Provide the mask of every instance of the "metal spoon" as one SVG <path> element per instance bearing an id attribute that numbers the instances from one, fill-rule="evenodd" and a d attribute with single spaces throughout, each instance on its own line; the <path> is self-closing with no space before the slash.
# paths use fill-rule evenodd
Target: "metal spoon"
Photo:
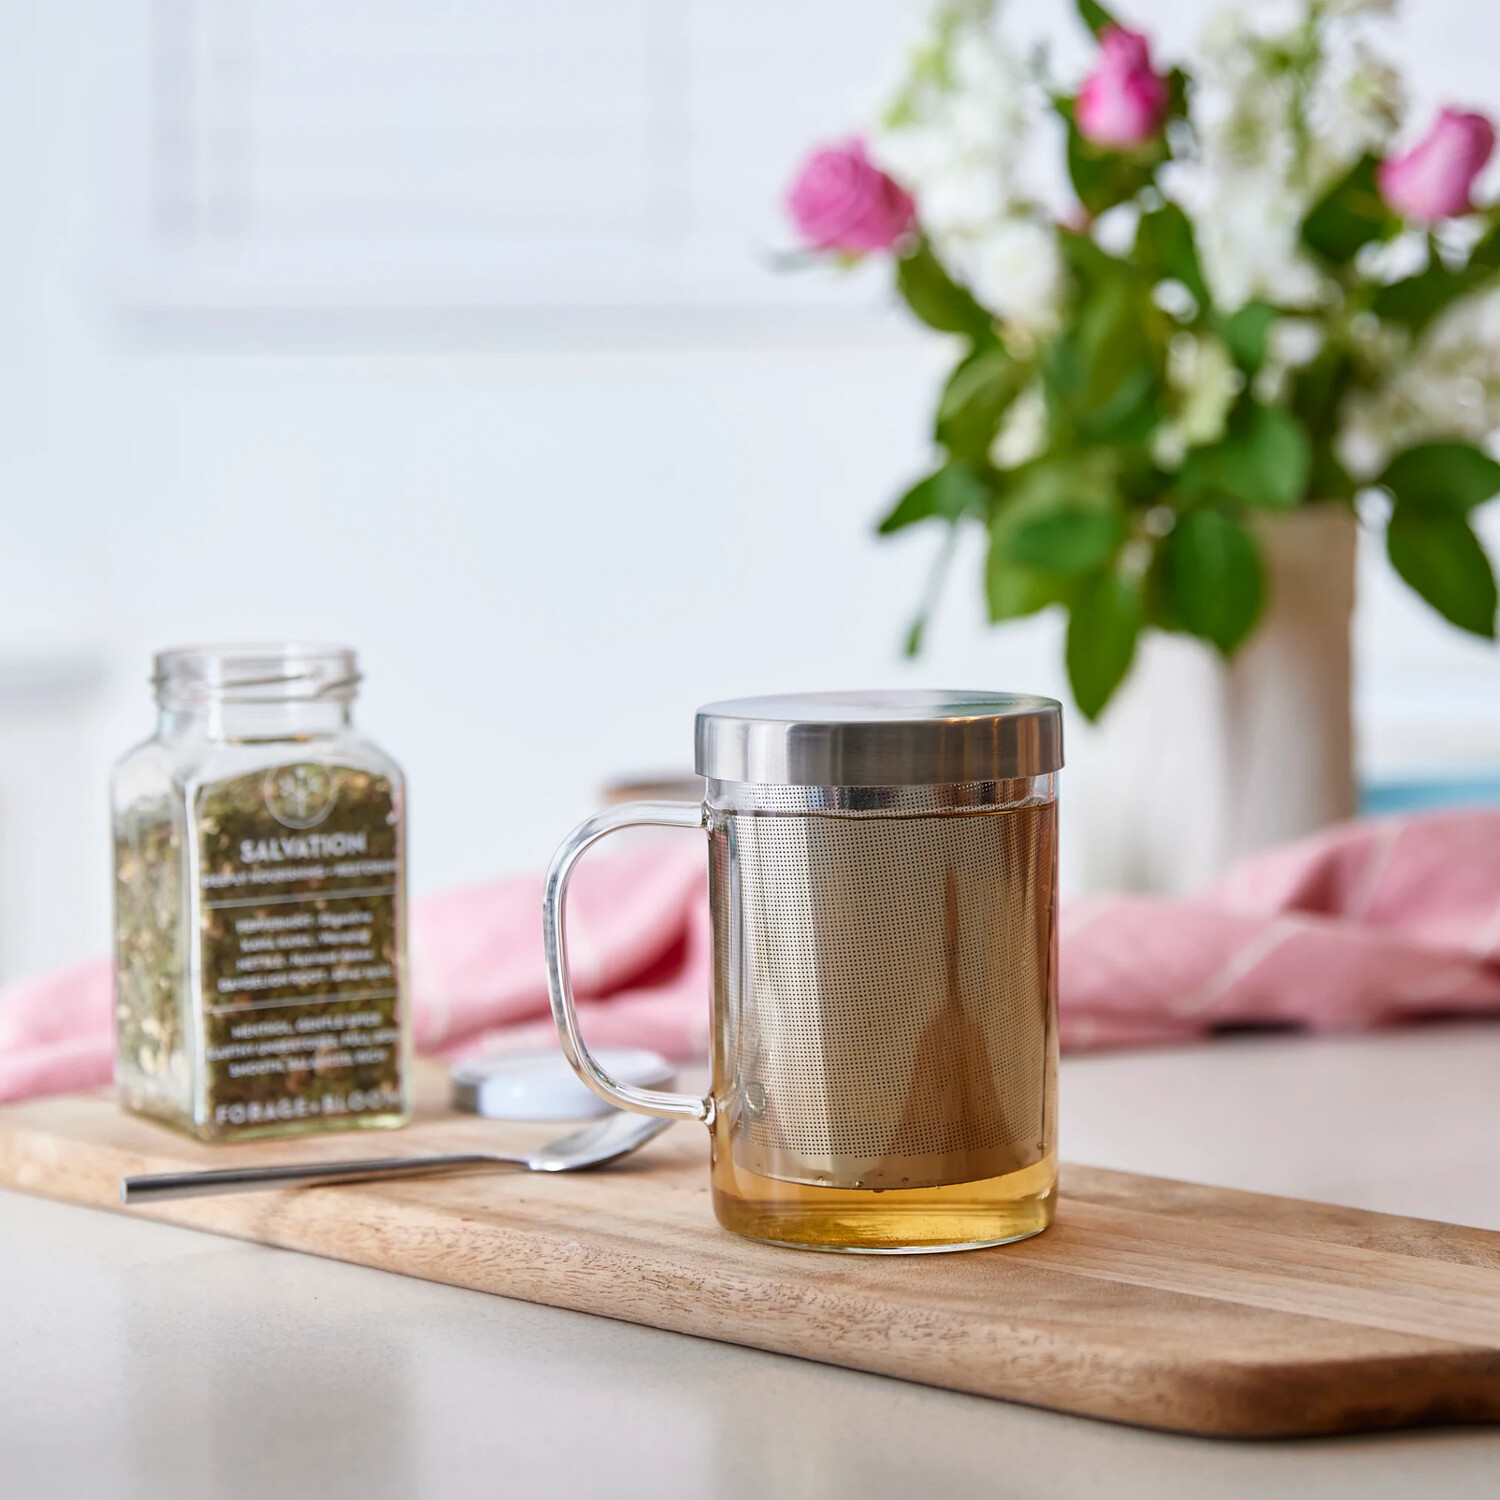
<path id="1" fill-rule="evenodd" d="M 133 1205 L 187 1197 L 234 1193 L 290 1186 L 313 1186 L 383 1179 L 397 1179 L 509 1168 L 540 1172 L 569 1172 L 605 1166 L 640 1148 L 675 1122 L 667 1119 L 616 1112 L 524 1156 L 493 1153 L 444 1154 L 355 1161 L 282 1164 L 122 1177 L 120 1185 L 121 1203 Z"/>

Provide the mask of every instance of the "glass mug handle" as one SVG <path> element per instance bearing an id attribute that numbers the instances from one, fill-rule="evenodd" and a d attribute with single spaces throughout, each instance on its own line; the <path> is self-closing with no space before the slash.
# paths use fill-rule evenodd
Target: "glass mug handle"
<path id="1" fill-rule="evenodd" d="M 622 804 L 594 816 L 577 826 L 558 848 L 546 876 L 543 912 L 544 939 L 550 1001 L 562 1049 L 579 1078 L 595 1093 L 617 1108 L 669 1119 L 692 1119 L 711 1124 L 714 1109 L 711 1098 L 647 1089 L 617 1082 L 599 1066 L 582 1039 L 569 977 L 565 925 L 566 892 L 575 863 L 591 845 L 608 834 L 629 826 L 647 825 L 706 829 L 705 812 L 700 804 L 643 801 Z"/>

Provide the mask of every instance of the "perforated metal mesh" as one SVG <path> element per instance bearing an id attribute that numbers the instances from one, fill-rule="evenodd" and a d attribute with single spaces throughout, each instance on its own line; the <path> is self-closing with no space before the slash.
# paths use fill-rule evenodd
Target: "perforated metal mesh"
<path id="1" fill-rule="evenodd" d="M 997 811 L 915 815 L 713 813 L 711 876 L 718 962 L 717 1092 L 729 1108 L 735 1160 L 748 1170 L 784 1180 L 873 1189 L 931 1186 L 991 1177 L 1036 1161 L 1046 1148 L 1054 966 L 1055 802 L 1029 798 Z"/>

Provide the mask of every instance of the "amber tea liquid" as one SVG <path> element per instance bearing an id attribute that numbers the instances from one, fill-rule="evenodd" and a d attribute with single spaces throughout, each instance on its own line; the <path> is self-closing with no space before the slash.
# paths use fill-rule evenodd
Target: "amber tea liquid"
<path id="1" fill-rule="evenodd" d="M 737 1169 L 717 1128 L 714 1133 L 712 1182 L 715 1214 L 724 1227 L 748 1236 L 797 1247 L 877 1253 L 909 1253 L 915 1250 L 948 1250 L 995 1245 L 1036 1235 L 1051 1223 L 1056 1191 L 1056 1156 L 1051 1153 L 1031 1166 L 984 1181 L 923 1189 L 865 1190 L 814 1187 L 784 1182 Z"/>

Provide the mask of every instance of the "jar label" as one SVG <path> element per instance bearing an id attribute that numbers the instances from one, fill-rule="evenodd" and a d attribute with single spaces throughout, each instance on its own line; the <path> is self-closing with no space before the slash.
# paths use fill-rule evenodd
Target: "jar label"
<path id="1" fill-rule="evenodd" d="M 196 808 L 206 1127 L 218 1137 L 298 1120 L 326 1121 L 364 1114 L 391 1115 L 403 1109 L 401 1065 L 403 876 L 399 813 L 391 780 L 366 771 L 311 762 L 289 764 L 208 785 L 197 793 Z"/>

